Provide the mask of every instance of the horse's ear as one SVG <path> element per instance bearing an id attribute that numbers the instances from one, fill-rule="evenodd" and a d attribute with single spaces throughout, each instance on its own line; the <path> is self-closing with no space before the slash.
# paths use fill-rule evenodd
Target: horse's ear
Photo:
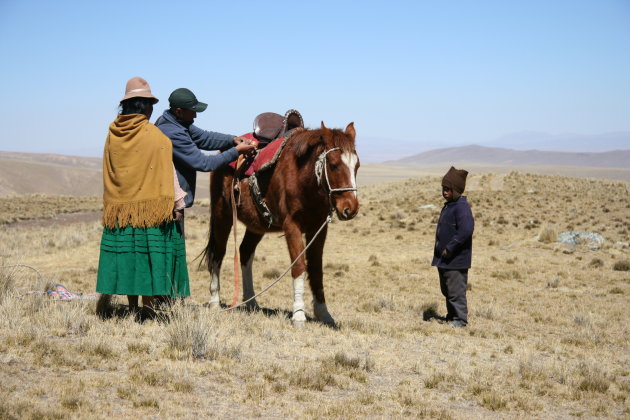
<path id="1" fill-rule="evenodd" d="M 354 123 L 352 122 L 350 123 L 349 123 L 345 130 L 345 133 L 350 136 L 354 140 L 356 136 L 356 132 L 354 127 Z"/>
<path id="2" fill-rule="evenodd" d="M 323 132 L 325 135 L 330 134 L 330 130 L 325 126 L 323 120 L 321 123 L 321 128 Z"/>

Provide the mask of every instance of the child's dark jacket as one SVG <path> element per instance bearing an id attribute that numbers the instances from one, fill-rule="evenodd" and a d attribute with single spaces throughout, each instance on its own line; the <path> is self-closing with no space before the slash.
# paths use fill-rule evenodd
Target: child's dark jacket
<path id="1" fill-rule="evenodd" d="M 474 229 L 474 221 L 471 209 L 465 196 L 461 196 L 455 201 L 445 203 L 440 215 L 436 232 L 436 239 L 433 258 L 432 265 L 440 268 L 449 269 L 467 269 L 471 267 L 472 245 L 472 237 Z M 441 256 L 444 249 L 448 250 L 450 254 L 449 258 L 445 259 Z"/>

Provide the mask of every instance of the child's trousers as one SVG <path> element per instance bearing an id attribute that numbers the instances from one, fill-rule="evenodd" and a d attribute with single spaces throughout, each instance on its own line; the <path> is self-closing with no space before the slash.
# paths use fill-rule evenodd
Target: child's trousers
<path id="1" fill-rule="evenodd" d="M 438 268 L 441 290 L 446 299 L 447 315 L 447 320 L 460 320 L 467 324 L 468 317 L 466 292 L 467 286 L 467 279 L 468 269 L 455 270 L 449 269 Z"/>

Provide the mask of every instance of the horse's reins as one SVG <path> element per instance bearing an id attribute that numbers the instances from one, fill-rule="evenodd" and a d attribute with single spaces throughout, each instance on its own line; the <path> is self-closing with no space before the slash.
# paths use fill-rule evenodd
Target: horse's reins
<path id="1" fill-rule="evenodd" d="M 330 184 L 326 162 L 328 153 L 342 149 L 335 147 L 321 153 L 318 158 L 315 165 L 315 174 L 319 185 L 322 186 L 322 172 L 324 176 L 329 193 L 328 192 L 330 206 L 328 215 L 318 230 L 313 237 L 298 256 L 294 259 L 287 269 L 275 280 L 265 288 L 253 296 L 237 305 L 238 279 L 235 274 L 239 272 L 237 267 L 238 263 L 238 251 L 236 245 L 236 227 L 237 217 L 234 193 L 234 185 L 232 189 L 231 195 L 233 211 L 234 237 L 235 251 L 234 257 L 235 275 L 235 294 L 232 304 L 229 308 L 223 309 L 219 312 L 231 311 L 235 308 L 246 304 L 264 293 L 280 281 L 286 275 L 313 243 L 326 225 L 332 221 L 332 216 L 334 209 L 332 202 L 332 194 L 338 192 L 357 191 L 357 187 L 332 188 Z M 233 183 L 237 185 L 236 176 Z"/>

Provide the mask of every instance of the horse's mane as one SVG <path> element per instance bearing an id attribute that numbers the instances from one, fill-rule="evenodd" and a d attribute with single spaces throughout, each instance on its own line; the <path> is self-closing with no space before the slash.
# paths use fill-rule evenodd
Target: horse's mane
<path id="1" fill-rule="evenodd" d="M 305 129 L 296 136 L 292 136 L 292 147 L 295 152 L 296 156 L 301 157 L 305 155 L 309 148 L 322 149 L 325 147 L 325 142 L 323 139 L 323 135 L 324 129 Z M 342 151 L 355 152 L 355 144 L 353 138 L 340 129 L 325 129 L 330 132 L 333 139 L 333 147 L 339 147 Z"/>

